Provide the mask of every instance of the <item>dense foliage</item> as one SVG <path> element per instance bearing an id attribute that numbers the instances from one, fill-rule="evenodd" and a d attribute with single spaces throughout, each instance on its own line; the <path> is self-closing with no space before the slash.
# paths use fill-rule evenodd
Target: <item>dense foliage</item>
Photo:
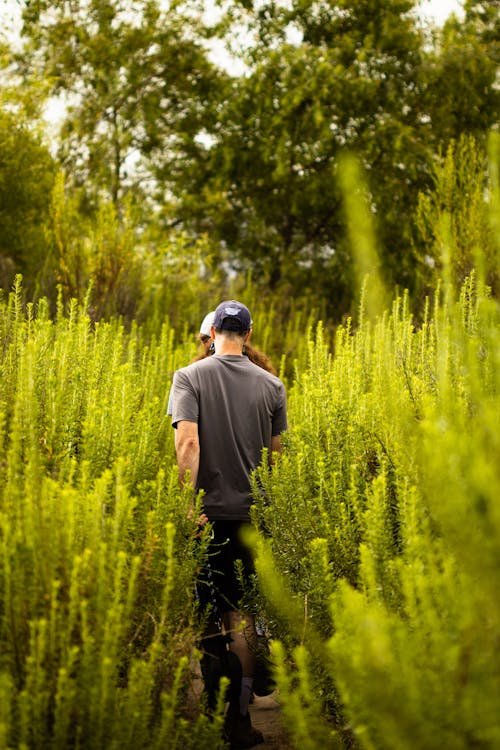
<path id="1" fill-rule="evenodd" d="M 40 135 L 33 132 L 10 112 L 0 110 L 0 225 L 1 229 L 0 242 L 0 287 L 9 289 L 16 272 L 28 272 L 43 266 L 46 249 L 45 228 L 48 224 L 50 209 L 50 196 L 54 185 L 56 166 Z"/>
<path id="2" fill-rule="evenodd" d="M 418 304 L 432 283 L 434 257 L 414 223 L 420 195 L 434 190 L 434 171 L 461 137 L 473 137 L 481 160 L 488 132 L 498 127 L 499 18 L 497 0 L 465 3 L 463 18 L 451 17 L 441 30 L 421 24 L 414 0 L 336 0 L 257 4 L 230 2 L 206 12 L 201 2 L 86 0 L 72 3 L 34 0 L 21 3 L 20 42 L 0 57 L 5 76 L 1 92 L 2 112 L 16 121 L 14 136 L 2 141 L 2 152 L 15 151 L 15 157 L 0 161 L 0 219 L 3 237 L 0 253 L 5 286 L 9 287 L 16 272 L 24 272 L 26 288 L 55 298 L 54 275 L 63 286 L 65 297 L 83 300 L 89 277 L 97 287 L 111 287 L 110 302 L 98 291 L 93 315 L 122 314 L 129 320 L 137 315 L 136 299 L 146 295 L 138 279 L 148 277 L 152 262 L 165 274 L 172 246 L 179 246 L 202 277 L 243 275 L 264 291 L 283 297 L 304 295 L 337 321 L 355 309 L 353 256 L 343 214 L 338 162 L 346 150 L 358 157 L 366 174 L 366 190 L 377 225 L 378 249 L 387 282 L 407 289 Z M 57 235 L 53 205 L 61 202 L 61 179 L 76 238 L 99 255 L 110 239 L 99 234 L 110 213 L 124 244 L 114 256 L 112 268 L 103 269 L 79 249 L 77 278 L 71 276 L 74 253 Z M 44 101 L 63 109 L 59 123 L 50 128 L 53 165 L 34 139 Z M 27 229 L 21 239 L 11 227 L 13 216 Z M 30 170 L 17 164 L 29 154 Z M 198 243 L 205 243 L 204 258 L 197 256 Z M 55 168 L 65 175 L 54 184 Z M 29 92 L 19 107 L 21 90 Z"/>
<path id="3" fill-rule="evenodd" d="M 220 712 L 209 722 L 194 688 L 199 627 L 193 586 L 206 549 L 177 482 L 172 435 L 165 412 L 172 372 L 195 356 L 195 333 L 202 317 L 224 297 L 240 296 L 252 310 L 255 344 L 270 355 L 288 388 L 290 426 L 283 455 L 270 470 L 266 463 L 253 475 L 255 532 L 259 585 L 247 597 L 269 623 L 278 690 L 291 741 L 297 749 L 500 748 L 499 567 L 500 231 L 499 142 L 496 136 L 498 106 L 499 0 L 466 1 L 464 19 L 451 18 L 441 30 L 422 28 L 410 0 L 266 3 L 228 2 L 214 23 L 193 3 L 29 0 L 23 7 L 22 41 L 13 49 L 2 43 L 0 62 L 5 74 L 0 94 L 0 640 L 0 748 L 222 748 Z M 40 112 L 49 95 L 66 102 L 63 125 L 48 149 Z M 219 40 L 234 50 L 230 72 L 215 64 L 209 49 Z"/>
<path id="4" fill-rule="evenodd" d="M 406 298 L 395 300 L 390 313 L 363 320 L 355 332 L 349 322 L 338 328 L 332 348 L 320 325 L 308 338 L 289 381 L 290 427 L 283 456 L 273 469 L 256 473 L 254 519 L 263 534 L 256 542 L 261 592 L 255 604 L 264 610 L 275 641 L 273 651 L 284 713 L 296 748 L 343 747 L 497 747 L 500 740 L 497 710 L 500 686 L 497 639 L 500 616 L 497 604 L 499 535 L 497 506 L 500 321 L 498 307 L 473 275 L 456 300 L 448 288 L 439 292 L 420 326 L 416 326 Z M 0 620 L 0 724 L 3 747 L 218 747 L 221 724 L 207 722 L 190 696 L 197 627 L 193 614 L 193 583 L 203 550 L 187 517 L 188 500 L 179 493 L 165 410 L 171 372 L 193 355 L 193 343 L 177 346 L 167 325 L 160 339 L 144 346 L 140 329 L 127 333 L 118 322 L 94 324 L 76 305 L 51 320 L 44 300 L 23 312 L 19 288 L 1 305 Z"/>
<path id="5" fill-rule="evenodd" d="M 388 293 L 378 273 L 367 206 L 356 198 L 356 166 L 344 164 L 345 210 L 359 276 L 372 269 L 361 288 L 359 320 L 338 325 L 333 341 L 323 326 L 292 307 L 287 323 L 248 287 L 258 346 L 283 353 L 280 368 L 288 386 L 290 427 L 281 460 L 254 473 L 254 489 L 258 588 L 248 593 L 250 604 L 265 614 L 274 641 L 273 654 L 284 715 L 295 747 L 438 748 L 497 747 L 500 743 L 498 634 L 500 613 L 497 602 L 499 537 L 497 499 L 500 488 L 498 444 L 500 322 L 498 306 L 485 283 L 486 263 L 480 263 L 457 294 L 452 271 L 452 234 L 442 235 L 442 279 L 417 322 L 406 294 L 385 308 Z M 45 300 L 24 306 L 19 282 L 0 308 L 0 692 L 0 731 L 4 747 L 222 747 L 220 717 L 208 722 L 192 689 L 199 623 L 193 598 L 194 583 L 205 549 L 188 514 L 189 500 L 178 490 L 171 432 L 165 415 L 171 372 L 194 356 L 194 338 L 179 339 L 166 321 L 158 338 L 147 325 L 127 330 L 118 319 L 96 322 L 75 300 L 66 309 L 61 296 L 53 317 Z M 492 218 L 498 214 L 499 187 L 491 193 Z M 498 253 L 498 229 L 492 221 L 491 251 Z M 436 235 L 451 223 L 437 219 Z"/>
<path id="6" fill-rule="evenodd" d="M 285 711 L 297 747 L 343 746 L 346 742 L 369 748 L 436 748 L 499 747 L 500 737 L 498 713 L 500 667 L 497 638 L 500 614 L 497 603 L 500 538 L 497 497 L 500 487 L 498 434 L 500 323 L 498 307 L 472 279 L 463 289 L 459 300 L 444 303 L 439 297 L 420 326 L 416 327 L 406 299 L 396 299 L 391 312 L 373 324 L 367 320 L 354 334 L 348 323 L 337 330 L 333 357 L 320 328 L 310 343 L 309 362 L 299 369 L 290 394 L 291 428 L 284 457 L 273 472 L 258 472 L 254 519 L 261 529 L 259 571 L 279 642 L 274 647 Z"/>
<path id="7" fill-rule="evenodd" d="M 200 734 L 215 747 L 220 746 L 218 724 L 208 725 L 202 715 L 189 719 L 186 691 L 195 644 L 193 621 L 193 578 L 204 546 L 194 540 L 194 523 L 187 518 L 188 499 L 180 495 L 172 457 L 172 444 L 166 438 L 166 402 L 171 371 L 186 359 L 187 350 L 172 345 L 172 332 L 166 325 L 159 340 L 144 348 L 138 333 L 126 334 L 118 322 L 92 326 L 87 315 L 75 306 L 51 321 L 44 301 L 23 313 L 19 287 L 0 306 L 1 369 L 0 390 L 1 459 L 0 464 L 0 741 L 1 747 L 199 747 Z"/>

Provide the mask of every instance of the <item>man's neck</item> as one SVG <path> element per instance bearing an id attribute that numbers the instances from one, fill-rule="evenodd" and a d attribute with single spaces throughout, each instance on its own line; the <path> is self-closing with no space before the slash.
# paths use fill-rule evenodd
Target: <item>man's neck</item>
<path id="1" fill-rule="evenodd" d="M 242 356 L 242 352 L 244 340 L 237 338 L 230 338 L 220 334 L 215 336 L 215 353 L 218 355 L 236 355 Z"/>
<path id="2" fill-rule="evenodd" d="M 218 355 L 238 355 L 242 356 L 242 345 L 238 342 L 224 340 L 219 343 L 218 341 L 216 342 L 215 353 Z"/>

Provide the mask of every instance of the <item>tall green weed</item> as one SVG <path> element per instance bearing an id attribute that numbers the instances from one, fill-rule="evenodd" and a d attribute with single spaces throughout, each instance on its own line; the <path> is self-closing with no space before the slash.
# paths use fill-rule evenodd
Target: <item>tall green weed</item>
<path id="1" fill-rule="evenodd" d="M 275 635 L 285 647 L 276 651 L 278 681 L 287 696 L 291 685 L 313 680 L 316 687 L 298 711 L 296 695 L 289 718 L 298 747 L 306 725 L 318 741 L 307 746 L 321 747 L 326 733 L 332 743 L 355 743 L 368 748 L 497 747 L 500 743 L 500 667 L 497 644 L 500 615 L 497 598 L 500 540 L 497 497 L 500 490 L 499 436 L 496 427 L 500 410 L 500 310 L 472 276 L 455 303 L 445 294 L 416 327 L 406 298 L 396 300 L 390 313 L 373 322 L 366 319 L 354 333 L 348 323 L 337 330 L 333 357 L 320 326 L 310 341 L 308 364 L 298 368 L 289 396 L 290 429 L 284 454 L 272 469 L 260 469 L 254 477 L 254 519 L 264 534 L 259 545 L 258 567 Z M 317 727 L 329 714 L 331 722 Z"/>
<path id="2" fill-rule="evenodd" d="M 417 318 L 412 313 L 407 295 L 396 298 L 390 309 L 384 312 L 382 283 L 371 289 L 363 273 L 378 273 L 369 216 L 357 198 L 361 187 L 348 163 L 344 176 L 347 218 L 359 271 L 361 309 L 356 329 L 349 320 L 337 330 L 333 350 L 321 324 L 309 339 L 307 361 L 298 362 L 289 395 L 289 429 L 284 452 L 271 468 L 264 465 L 253 475 L 254 520 L 261 533 L 255 543 L 261 591 L 276 640 L 273 650 L 278 684 L 285 698 L 284 710 L 297 747 L 352 746 L 381 749 L 500 747 L 500 686 L 498 581 L 500 532 L 497 498 L 500 492 L 500 440 L 497 425 L 500 408 L 500 310 L 485 284 L 488 268 L 483 264 L 455 291 L 464 269 L 455 258 L 465 256 L 454 235 L 461 216 L 472 231 L 475 210 L 489 239 L 487 261 L 496 251 L 494 215 L 498 203 L 496 171 L 492 171 L 489 203 L 479 201 L 476 182 L 471 187 L 477 201 L 467 207 L 460 202 L 457 215 L 436 199 L 435 236 L 439 238 L 443 278 Z M 461 172 L 451 153 L 443 171 L 439 189 L 456 191 Z M 460 144 L 473 162 L 462 169 L 476 168 L 472 144 Z M 467 250 L 469 260 L 482 254 L 476 240 Z"/>
<path id="3" fill-rule="evenodd" d="M 92 324 L 86 312 L 74 304 L 51 320 L 44 300 L 23 313 L 20 285 L 0 307 L 0 693 L 1 747 L 38 748 L 148 748 L 221 746 L 219 723 L 209 723 L 196 705 L 191 716 L 186 708 L 197 634 L 193 585 L 206 542 L 195 539 L 195 522 L 188 519 L 189 498 L 179 492 L 171 436 L 167 433 L 166 408 L 171 373 L 187 359 L 187 348 L 173 346 L 173 331 L 165 324 L 160 337 L 143 347 L 139 330 L 127 334 L 119 322 Z"/>

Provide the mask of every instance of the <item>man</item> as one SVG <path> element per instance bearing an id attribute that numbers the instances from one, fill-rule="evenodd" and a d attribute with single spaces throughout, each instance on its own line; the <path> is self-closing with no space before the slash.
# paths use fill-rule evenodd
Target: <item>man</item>
<path id="1" fill-rule="evenodd" d="M 174 374 L 172 424 L 176 428 L 175 445 L 181 484 L 190 481 L 196 491 L 203 490 L 203 513 L 213 525 L 213 538 L 209 552 L 210 577 L 226 631 L 232 635 L 231 649 L 240 659 L 243 674 L 238 707 L 230 704 L 228 716 L 228 732 L 232 747 L 249 748 L 263 741 L 262 733 L 252 727 L 248 710 L 252 690 L 257 638 L 253 615 L 240 611 L 240 602 L 243 592 L 240 578 L 235 569 L 236 560 L 242 560 L 244 577 L 253 572 L 251 556 L 240 538 L 241 527 L 249 521 L 251 498 L 249 474 L 261 463 L 263 449 L 267 448 L 269 457 L 281 450 L 281 433 L 287 428 L 285 388 L 279 378 L 251 362 L 243 353 L 251 333 L 251 317 L 247 308 L 236 300 L 222 302 L 216 309 L 210 331 L 216 353 L 179 370 Z"/>

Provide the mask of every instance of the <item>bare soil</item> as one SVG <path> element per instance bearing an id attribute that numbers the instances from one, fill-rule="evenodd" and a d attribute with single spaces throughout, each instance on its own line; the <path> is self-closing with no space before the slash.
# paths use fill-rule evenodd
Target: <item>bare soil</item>
<path id="1" fill-rule="evenodd" d="M 264 734 L 264 743 L 255 747 L 271 750 L 292 750 L 292 746 L 283 727 L 281 710 L 277 692 L 268 696 L 262 697 L 255 696 L 250 708 L 252 724 Z"/>
<path id="2" fill-rule="evenodd" d="M 264 743 L 256 746 L 256 748 L 264 750 L 295 750 L 284 729 L 278 690 L 267 696 L 254 696 L 253 701 L 250 706 L 250 711 L 252 724 L 264 734 Z M 192 673 L 193 677 L 187 699 L 187 706 L 188 712 L 195 716 L 198 710 L 200 698 L 203 690 L 203 684 L 198 660 L 192 663 Z"/>

